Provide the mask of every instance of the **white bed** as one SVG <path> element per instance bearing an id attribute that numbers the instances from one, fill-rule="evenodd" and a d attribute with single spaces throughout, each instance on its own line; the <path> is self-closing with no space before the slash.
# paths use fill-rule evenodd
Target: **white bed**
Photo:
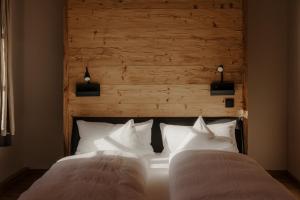
<path id="1" fill-rule="evenodd" d="M 205 127 L 202 124 L 204 120 L 200 117 L 193 126 L 183 127 L 174 126 L 166 124 L 161 124 L 163 139 L 165 150 L 161 153 L 154 153 L 151 144 L 151 139 L 153 120 L 149 120 L 141 123 L 135 123 L 131 120 L 124 124 L 113 124 L 102 122 L 90 122 L 79 120 L 77 122 L 80 139 L 74 155 L 63 159 L 54 164 L 48 172 L 20 197 L 20 200 L 35 199 L 39 199 L 44 196 L 48 199 L 96 199 L 100 197 L 103 199 L 137 199 L 158 200 L 170 198 L 169 169 L 169 156 L 174 154 L 173 149 L 183 142 L 183 138 L 189 135 L 191 130 L 203 131 Z M 181 135 L 180 140 L 168 141 L 168 139 L 179 136 L 175 134 Z M 174 141 L 175 145 L 171 146 Z"/>
<path id="2" fill-rule="evenodd" d="M 33 200 L 38 199 L 49 200 L 78 199 L 92 200 L 96 199 L 113 200 L 169 200 L 203 199 L 207 200 L 228 199 L 243 199 L 247 200 L 270 199 L 265 197 L 283 197 L 287 200 L 293 199 L 291 195 L 265 172 L 258 164 L 247 157 L 239 154 L 235 132 L 236 120 L 209 125 L 208 126 L 200 116 L 193 126 L 180 126 L 161 123 L 160 126 L 164 149 L 162 153 L 154 153 L 151 144 L 151 137 L 153 120 L 135 124 L 132 119 L 124 124 L 90 123 L 92 122 L 79 121 L 80 140 L 74 156 L 67 157 L 54 164 L 48 172 L 20 197 L 20 200 Z M 255 185 L 261 181 L 262 190 L 251 190 L 251 183 Z M 245 187 L 234 187 L 238 184 L 247 185 L 250 190 L 245 191 Z M 229 187 L 223 187 L 214 188 L 217 184 L 225 185 L 229 183 Z M 259 193 L 258 198 L 251 196 L 253 191 Z M 238 175 L 242 179 L 237 181 Z M 210 180 L 214 176 L 215 182 Z M 280 192 L 271 192 L 276 189 Z M 155 123 L 158 129 L 159 124 Z M 230 191 L 228 195 L 225 191 Z"/>

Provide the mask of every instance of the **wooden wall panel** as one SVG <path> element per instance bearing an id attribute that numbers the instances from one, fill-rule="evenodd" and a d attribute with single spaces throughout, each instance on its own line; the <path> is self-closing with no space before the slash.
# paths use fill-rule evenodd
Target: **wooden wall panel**
<path id="1" fill-rule="evenodd" d="M 243 5 L 241 0 L 146 0 L 148 1 L 142 0 L 100 0 L 102 1 L 96 0 L 73 0 L 69 2 L 69 9 L 80 8 L 84 8 L 107 9 L 117 8 L 128 9 L 158 9 L 192 9 L 196 8 L 201 9 L 208 9 L 212 8 L 217 9 L 241 9 Z"/>
<path id="2" fill-rule="evenodd" d="M 74 91 L 70 91 L 69 98 L 69 103 L 83 103 L 92 105 L 95 104 L 162 104 L 202 104 L 218 104 L 223 105 L 224 96 L 210 96 L 209 89 L 207 85 L 105 85 L 100 89 L 102 89 L 102 93 L 101 97 L 94 97 L 86 98 L 83 102 L 81 98 L 76 98 Z M 242 86 L 238 84 L 236 94 L 236 107 L 242 108 L 243 99 L 242 98 Z M 204 99 L 203 96 L 208 96 Z"/>
<path id="3" fill-rule="evenodd" d="M 98 80 L 104 85 L 127 85 L 131 84 L 138 85 L 162 85 L 167 84 L 171 85 L 200 84 L 206 84 L 212 82 L 213 80 L 220 79 L 220 75 L 213 68 L 209 68 L 196 66 L 133 66 L 116 66 L 110 67 L 104 66 L 100 66 L 96 68 L 92 67 L 89 70 L 93 76 L 94 80 Z M 80 68 L 70 68 L 71 70 L 69 73 L 69 80 L 70 86 L 74 86 L 75 83 L 82 79 L 82 74 L 84 74 L 85 68 L 83 68 L 84 64 L 82 64 Z M 228 70 L 224 75 L 225 79 L 230 80 L 234 80 L 238 83 L 242 83 L 242 72 L 235 70 Z"/>
<path id="4" fill-rule="evenodd" d="M 72 116 L 108 116 L 112 117 L 125 116 L 143 116 L 147 117 L 164 116 L 240 116 L 241 110 L 245 110 L 245 75 L 244 16 L 242 0 L 83 0 L 68 0 L 66 9 L 65 60 L 65 97 L 65 128 L 66 148 L 68 152 L 72 120 Z M 225 108 L 225 96 L 210 96 L 210 82 L 220 79 L 216 69 L 219 64 L 225 64 L 225 79 L 236 82 L 235 108 Z M 88 66 L 93 80 L 101 83 L 101 96 L 81 98 L 75 97 L 75 84 L 82 81 L 85 66 Z"/>

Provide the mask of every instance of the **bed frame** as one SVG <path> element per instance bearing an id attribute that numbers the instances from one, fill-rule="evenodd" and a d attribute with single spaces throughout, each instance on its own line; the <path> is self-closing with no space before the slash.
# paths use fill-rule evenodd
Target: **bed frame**
<path id="1" fill-rule="evenodd" d="M 154 121 L 152 129 L 152 142 L 151 144 L 155 152 L 159 153 L 163 151 L 163 145 L 160 128 L 159 124 L 162 123 L 178 125 L 192 126 L 198 118 L 196 117 L 139 117 L 135 118 L 125 117 L 73 117 L 73 124 L 71 140 L 71 155 L 74 155 L 76 151 L 80 138 L 78 129 L 76 121 L 79 120 L 83 120 L 91 122 L 104 122 L 116 124 L 125 123 L 132 118 L 137 123 L 146 121 L 153 118 Z M 223 122 L 237 120 L 236 135 L 236 139 L 238 148 L 241 154 L 245 154 L 244 136 L 243 119 L 241 118 L 215 118 L 209 117 L 204 119 L 207 124 L 211 124 L 222 121 Z"/>

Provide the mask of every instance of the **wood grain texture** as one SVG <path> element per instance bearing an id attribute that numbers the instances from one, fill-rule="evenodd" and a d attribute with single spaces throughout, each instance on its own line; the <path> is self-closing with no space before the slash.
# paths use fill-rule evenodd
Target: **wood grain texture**
<path id="1" fill-rule="evenodd" d="M 148 1 L 142 0 L 100 0 L 102 1 L 96 0 L 90 0 L 86 1 L 80 0 L 73 0 L 69 2 L 70 9 L 79 8 L 83 8 L 106 9 L 111 9 L 115 8 L 128 9 L 158 9 L 193 9 L 197 8 L 202 9 L 207 9 L 211 8 L 218 9 L 242 9 L 242 0 L 183 0 L 146 0 Z"/>
<path id="2" fill-rule="evenodd" d="M 74 92 L 70 90 L 69 99 L 69 104 L 77 103 L 81 103 L 93 105 L 98 103 L 99 104 L 189 104 L 212 105 L 219 104 L 223 104 L 226 96 L 210 96 L 209 85 L 110 85 L 105 85 L 101 88 L 102 90 L 102 95 L 99 97 L 94 97 L 86 98 L 83 102 L 81 97 L 76 97 Z M 238 85 L 235 97 L 235 101 L 236 107 L 241 109 L 243 108 L 242 89 L 241 85 Z M 203 98 L 204 95 L 207 98 Z"/>
<path id="3" fill-rule="evenodd" d="M 74 103 L 70 108 L 70 114 L 73 116 L 80 116 L 89 117 L 91 116 L 100 117 L 104 116 L 109 117 L 150 117 L 148 116 L 159 117 L 163 116 L 166 117 L 185 117 L 198 116 L 200 115 L 210 117 L 233 117 L 238 116 L 239 112 L 235 109 L 224 109 L 224 104 L 214 104 L 209 107 L 196 104 L 133 104 L 94 104 L 91 108 L 90 104 L 82 103 Z"/>
<path id="4" fill-rule="evenodd" d="M 70 121 L 68 120 L 70 116 L 68 111 L 69 107 L 68 101 L 69 99 L 69 72 L 68 68 L 69 60 L 69 56 L 68 51 L 69 53 L 69 48 L 68 43 L 69 45 L 68 38 L 69 33 L 68 30 L 68 18 L 67 18 L 69 6 L 68 8 L 68 1 L 66 1 L 64 7 L 64 74 L 63 89 L 64 93 L 63 110 L 64 124 L 63 122 L 64 136 L 64 149 L 65 155 L 69 155 L 70 149 L 70 138 L 69 140 L 70 131 L 69 126 L 70 128 Z"/>
<path id="5" fill-rule="evenodd" d="M 130 84 L 139 85 L 163 85 L 161 84 L 175 85 L 182 84 L 180 85 L 197 84 L 204 84 L 208 85 L 212 81 L 220 79 L 220 75 L 213 68 L 209 68 L 200 66 L 136 66 L 99 66 L 97 67 L 90 67 L 89 70 L 93 75 L 92 79 L 99 81 L 103 85 L 132 85 Z M 81 80 L 85 70 L 83 67 L 73 68 L 69 67 L 72 69 L 69 73 L 69 79 L 70 87 L 73 86 L 77 82 Z M 228 80 L 235 80 L 236 83 L 242 83 L 243 78 L 242 74 L 243 72 L 236 70 L 229 70 L 224 74 L 224 78 Z"/>
<path id="6" fill-rule="evenodd" d="M 239 116 L 242 110 L 246 110 L 245 95 L 245 81 L 246 69 L 245 64 L 244 19 L 243 0 L 102 0 L 68 0 L 66 8 L 65 63 L 65 84 L 64 88 L 65 96 L 65 128 L 66 148 L 68 152 L 73 116 L 146 117 L 177 117 L 202 115 L 207 116 Z M 216 69 L 219 64 L 225 64 L 225 80 L 236 82 L 235 108 L 225 108 L 225 103 L 226 96 L 210 96 L 210 83 L 221 78 Z M 82 81 L 85 66 L 89 67 L 92 80 L 101 84 L 101 97 L 94 97 L 80 98 L 75 96 L 75 84 Z"/>
<path id="7" fill-rule="evenodd" d="M 243 90 L 243 95 L 244 106 L 243 106 L 247 112 L 247 117 L 245 117 L 244 122 L 244 130 L 245 146 L 246 154 L 248 154 L 248 121 L 249 123 L 248 116 L 248 106 L 249 102 L 248 97 L 248 64 L 247 47 L 248 46 L 244 45 L 244 70 L 243 77 L 244 75 Z M 248 13 L 247 15 L 248 10 L 247 5 L 248 5 L 247 1 L 249 0 L 244 0 L 243 3 L 243 8 L 244 12 L 243 17 L 244 22 L 243 25 L 244 26 L 243 30 L 244 40 L 244 44 L 247 44 L 247 21 L 248 21 L 247 19 Z"/>

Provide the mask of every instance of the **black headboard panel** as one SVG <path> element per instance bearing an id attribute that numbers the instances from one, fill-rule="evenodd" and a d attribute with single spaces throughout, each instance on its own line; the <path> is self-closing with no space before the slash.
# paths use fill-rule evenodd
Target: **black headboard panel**
<path id="1" fill-rule="evenodd" d="M 177 125 L 193 126 L 198 117 L 146 117 L 148 118 L 142 117 L 135 118 L 125 117 L 73 117 L 73 125 L 71 143 L 71 155 L 75 154 L 80 138 L 78 129 L 76 121 L 79 120 L 83 120 L 91 122 L 104 122 L 116 124 L 121 124 L 125 123 L 131 119 L 133 119 L 137 123 L 146 121 L 150 119 L 154 119 L 154 123 L 152 129 L 152 146 L 155 152 L 163 152 L 163 145 L 160 128 L 160 123 L 172 124 Z M 236 118 L 203 118 L 207 124 L 210 124 L 222 121 L 228 121 L 237 120 L 236 135 L 237 145 L 240 153 L 245 153 L 244 143 L 243 120 Z"/>

